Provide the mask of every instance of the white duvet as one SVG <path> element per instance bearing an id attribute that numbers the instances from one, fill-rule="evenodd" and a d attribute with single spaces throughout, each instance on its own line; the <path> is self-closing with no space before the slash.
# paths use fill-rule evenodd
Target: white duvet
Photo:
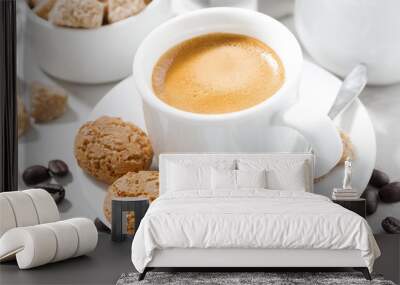
<path id="1" fill-rule="evenodd" d="M 334 203 L 324 196 L 303 192 L 249 189 L 231 192 L 212 193 L 193 191 L 175 192 L 164 194 L 153 202 L 141 223 L 132 244 L 132 261 L 136 269 L 141 273 L 152 258 L 155 249 L 176 248 L 271 248 L 278 249 L 282 248 L 297 249 L 359 249 L 367 266 L 371 272 L 374 260 L 381 254 L 369 226 L 365 220 L 358 215 Z"/>

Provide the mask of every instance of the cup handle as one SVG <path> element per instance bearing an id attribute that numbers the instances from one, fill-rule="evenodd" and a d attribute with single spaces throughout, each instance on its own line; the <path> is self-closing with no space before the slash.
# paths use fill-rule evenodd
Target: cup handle
<path id="1" fill-rule="evenodd" d="M 300 104 L 296 104 L 288 109 L 280 113 L 275 117 L 274 124 L 288 127 L 296 130 L 301 133 L 311 146 L 316 158 L 315 161 L 315 177 L 320 177 L 328 173 L 338 162 L 342 156 L 343 148 L 343 144 L 337 128 L 328 116 L 316 112 L 308 107 L 303 106 Z"/>

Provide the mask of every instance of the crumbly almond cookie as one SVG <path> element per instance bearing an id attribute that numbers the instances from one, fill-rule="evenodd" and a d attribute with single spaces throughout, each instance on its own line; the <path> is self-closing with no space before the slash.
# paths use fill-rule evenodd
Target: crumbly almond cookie
<path id="1" fill-rule="evenodd" d="M 108 187 L 108 191 L 111 195 L 113 197 L 137 197 L 141 194 L 139 184 L 140 176 L 137 174 L 140 172 L 128 172 L 123 176 L 118 179 Z M 136 196 L 130 196 L 130 194 L 134 195 Z"/>
<path id="2" fill-rule="evenodd" d="M 158 171 L 140 171 L 136 173 L 132 172 L 128 173 L 119 179 L 114 182 L 109 188 L 109 192 L 111 192 L 113 196 L 118 197 L 146 197 L 153 201 L 158 197 L 159 191 L 158 193 L 159 183 L 158 185 L 159 176 Z"/>
<path id="3" fill-rule="evenodd" d="M 133 124 L 126 122 L 119 118 L 113 117 L 103 116 L 94 121 L 90 121 L 81 126 L 76 136 L 74 146 L 74 154 L 79 166 L 86 172 L 99 180 L 108 184 L 112 184 L 117 179 L 129 172 L 136 172 L 149 169 L 153 155 L 153 150 L 149 139 L 145 133 L 139 128 Z"/>
<path id="4" fill-rule="evenodd" d="M 54 6 L 49 15 L 49 21 L 54 24 L 60 26 L 76 28 L 96 28 L 101 26 L 103 22 L 104 13 L 105 5 L 99 1 L 95 0 L 58 0 Z"/>
<path id="5" fill-rule="evenodd" d="M 108 5 L 107 18 L 109 23 L 113 23 L 122 20 L 139 13 L 140 12 L 146 7 L 146 4 L 144 0 L 108 0 Z"/>
<path id="6" fill-rule="evenodd" d="M 35 1 L 33 5 L 34 5 L 33 12 L 43 19 L 48 20 L 49 14 L 57 0 L 38 0 L 36 1 Z"/>
<path id="7" fill-rule="evenodd" d="M 139 184 L 142 188 L 142 191 L 151 202 L 158 198 L 159 194 L 159 172 L 157 171 L 140 171 L 139 174 L 140 178 L 139 179 Z"/>
<path id="8" fill-rule="evenodd" d="M 63 115 L 66 109 L 68 97 L 66 92 L 64 90 L 37 82 L 34 82 L 31 87 L 31 115 L 35 120 L 35 122 L 47 122 L 55 119 Z"/>
<path id="9" fill-rule="evenodd" d="M 30 122 L 29 115 L 22 100 L 18 95 L 17 98 L 17 120 L 18 134 L 18 138 L 28 130 L 30 126 Z"/>
<path id="10" fill-rule="evenodd" d="M 107 194 L 104 200 L 103 209 L 106 219 L 111 223 L 111 202 L 113 197 L 123 198 L 124 197 L 141 197 L 148 198 L 150 202 L 154 201 L 158 197 L 159 193 L 159 175 L 158 171 L 141 171 L 137 173 L 130 172 L 120 178 L 113 183 L 108 189 Z"/>

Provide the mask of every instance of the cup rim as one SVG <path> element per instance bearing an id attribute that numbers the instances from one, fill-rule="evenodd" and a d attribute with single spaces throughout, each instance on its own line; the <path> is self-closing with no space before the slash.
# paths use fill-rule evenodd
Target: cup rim
<path id="1" fill-rule="evenodd" d="M 284 95 L 293 85 L 297 84 L 302 67 L 303 57 L 300 45 L 295 37 L 288 28 L 278 21 L 267 15 L 259 12 L 241 8 L 225 7 L 215 7 L 213 8 L 207 8 L 189 12 L 171 19 L 162 24 L 153 30 L 142 42 L 137 50 L 133 63 L 133 76 L 136 87 L 143 101 L 154 107 L 160 111 L 176 117 L 185 118 L 194 121 L 221 121 L 229 119 L 239 119 L 265 108 L 267 105 L 271 105 L 281 99 Z M 145 64 L 144 60 L 144 56 L 146 52 L 146 47 L 151 43 L 158 33 L 167 31 L 171 25 L 175 25 L 177 22 L 184 21 L 193 17 L 206 15 L 211 13 L 234 14 L 237 16 L 243 15 L 255 19 L 266 19 L 275 25 L 280 26 L 294 44 L 294 52 L 297 53 L 298 61 L 294 71 L 295 75 L 288 81 L 286 77 L 282 86 L 269 98 L 254 106 L 237 111 L 217 114 L 210 114 L 196 113 L 182 110 L 167 104 L 155 95 L 151 85 L 149 86 L 143 72 L 141 72 L 141 67 Z"/>
<path id="2" fill-rule="evenodd" d="M 45 27 L 49 29 L 53 29 L 58 31 L 73 32 L 87 33 L 91 33 L 109 30 L 115 28 L 116 28 L 130 24 L 132 22 L 136 21 L 144 15 L 150 12 L 160 6 L 162 1 L 167 1 L 165 0 L 152 0 L 147 6 L 144 10 L 135 15 L 129 16 L 129 17 L 111 24 L 103 25 L 99 27 L 95 28 L 78 28 L 58 26 L 49 22 L 49 21 L 44 19 L 40 17 L 35 13 L 34 13 L 32 8 L 29 7 L 28 3 L 24 0 L 24 6 L 27 11 L 27 15 L 33 22 Z M 149 16 L 148 14 L 144 16 Z"/>

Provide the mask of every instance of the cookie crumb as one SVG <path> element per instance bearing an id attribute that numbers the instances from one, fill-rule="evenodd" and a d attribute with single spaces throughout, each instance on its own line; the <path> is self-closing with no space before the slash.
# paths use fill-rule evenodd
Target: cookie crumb
<path id="1" fill-rule="evenodd" d="M 31 87 L 31 115 L 35 121 L 39 123 L 48 122 L 57 118 L 63 115 L 66 109 L 68 96 L 64 90 L 60 89 L 37 82 L 34 82 Z"/>

